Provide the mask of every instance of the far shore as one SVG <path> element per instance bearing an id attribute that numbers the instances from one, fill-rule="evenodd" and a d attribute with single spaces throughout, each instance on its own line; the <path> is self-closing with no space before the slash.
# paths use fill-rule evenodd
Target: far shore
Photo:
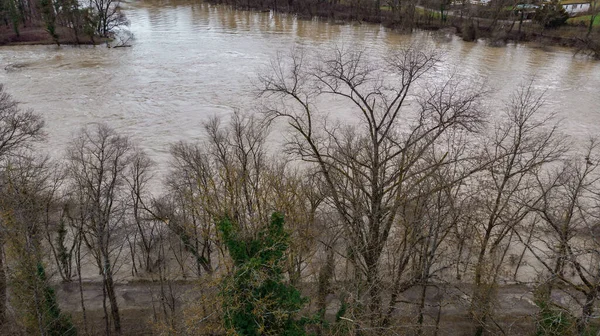
<path id="1" fill-rule="evenodd" d="M 486 19 L 475 18 L 470 27 L 465 26 L 465 21 L 461 18 L 449 16 L 448 22 L 442 22 L 434 17 L 440 14 L 432 10 L 429 16 L 420 13 L 413 28 L 426 31 L 447 30 L 461 37 L 466 41 L 476 41 L 482 39 L 492 46 L 501 46 L 511 43 L 533 42 L 545 46 L 556 46 L 572 48 L 576 53 L 586 49 L 586 40 L 581 37 L 586 28 L 581 26 L 567 25 L 557 29 L 550 29 L 542 30 L 536 29 L 529 23 L 523 26 L 523 30 L 512 27 L 509 31 L 495 30 L 485 26 Z M 80 33 L 77 37 L 70 27 L 57 27 L 58 41 L 54 40 L 46 30 L 41 25 L 34 25 L 27 27 L 20 27 L 18 35 L 10 26 L 0 26 L 0 46 L 39 45 L 98 45 L 112 41 L 108 38 L 92 37 Z M 231 6 L 240 10 L 246 10 L 262 12 L 271 11 L 296 15 L 301 19 L 310 19 L 315 17 L 325 20 L 332 20 L 339 23 L 347 23 L 358 22 L 370 24 L 380 24 L 390 29 L 400 31 L 404 29 L 400 23 L 389 18 L 389 13 L 384 11 L 379 16 L 365 15 L 358 18 L 348 13 L 349 9 L 341 5 L 327 10 L 315 11 L 307 15 L 291 8 L 283 8 L 271 9 L 267 4 L 246 7 L 233 5 L 236 0 L 207 0 L 207 2 L 216 5 Z M 600 34 L 596 31 L 593 35 Z"/>
<path id="2" fill-rule="evenodd" d="M 519 21 L 500 20 L 498 25 L 490 27 L 492 20 L 480 17 L 464 18 L 456 14 L 449 14 L 453 10 L 449 9 L 446 20 L 441 20 L 440 12 L 429 8 L 420 7 L 412 24 L 407 26 L 400 20 L 394 17 L 390 10 L 381 10 L 377 13 L 368 10 L 358 11 L 351 6 L 340 4 L 316 7 L 307 7 L 281 6 L 272 8 L 272 2 L 231 0 L 206 0 L 210 4 L 230 6 L 237 9 L 263 12 L 270 11 L 295 15 L 300 19 L 307 19 L 318 18 L 339 23 L 350 23 L 355 22 L 380 25 L 399 32 L 415 29 L 428 31 L 449 30 L 467 42 L 475 42 L 481 39 L 492 46 L 503 46 L 509 43 L 533 42 L 545 46 L 552 46 L 572 48 L 575 53 L 586 54 L 600 59 L 600 31 L 596 27 L 591 35 L 587 35 L 587 29 L 585 25 L 566 24 L 557 28 L 547 28 L 543 29 L 529 20 L 523 21 L 521 28 Z"/>

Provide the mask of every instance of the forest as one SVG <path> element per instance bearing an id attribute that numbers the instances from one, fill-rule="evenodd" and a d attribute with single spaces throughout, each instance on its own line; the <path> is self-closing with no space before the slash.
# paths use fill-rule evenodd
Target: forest
<path id="1" fill-rule="evenodd" d="M 202 140 L 168 144 L 168 167 L 160 168 L 135 139 L 100 122 L 83 126 L 65 146 L 61 157 L 51 157 L 42 150 L 47 133 L 41 112 L 26 109 L 8 94 L 13 88 L 0 88 L 0 331 L 12 335 L 596 335 L 600 329 L 597 310 L 600 285 L 600 142 L 591 136 L 585 140 L 564 135 L 559 118 L 547 112 L 543 90 L 534 79 L 524 79 L 507 102 L 490 101 L 487 86 L 455 73 L 441 73 L 442 56 L 424 47 L 410 46 L 384 56 L 367 50 L 340 48 L 318 55 L 296 50 L 273 59 L 269 68 L 256 79 L 256 107 L 222 116 L 210 116 L 197 128 Z M 146 310 L 133 312 L 127 303 L 127 289 L 145 285 L 152 299 Z M 101 290 L 98 295 L 87 295 L 94 285 Z"/>

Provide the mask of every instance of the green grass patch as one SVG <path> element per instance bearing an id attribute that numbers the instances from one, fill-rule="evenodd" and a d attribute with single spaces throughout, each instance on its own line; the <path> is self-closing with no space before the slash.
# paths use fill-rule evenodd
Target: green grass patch
<path id="1" fill-rule="evenodd" d="M 591 17 L 591 15 L 587 15 L 585 16 L 580 16 L 571 18 L 567 20 L 567 23 L 571 24 L 578 25 L 582 22 L 586 25 L 588 25 L 590 21 Z M 600 15 L 597 15 L 594 21 L 593 26 L 600 26 Z"/>
<path id="2" fill-rule="evenodd" d="M 416 7 L 415 6 L 415 10 L 416 14 L 423 16 L 430 16 L 435 19 L 440 19 L 440 13 L 436 11 L 432 11 L 424 8 Z M 393 9 L 389 6 L 387 5 L 383 5 L 381 6 L 380 7 L 381 11 L 390 11 Z M 447 12 L 444 13 L 447 15 Z"/>
<path id="3" fill-rule="evenodd" d="M 440 19 L 440 15 L 442 15 L 438 12 L 432 11 L 430 11 L 423 8 L 417 7 L 415 9 L 416 13 L 425 16 L 429 16 L 435 19 Z"/>

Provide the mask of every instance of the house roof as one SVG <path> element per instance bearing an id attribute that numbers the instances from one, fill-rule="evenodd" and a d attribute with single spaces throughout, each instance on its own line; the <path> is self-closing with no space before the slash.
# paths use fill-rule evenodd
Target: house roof
<path id="1" fill-rule="evenodd" d="M 591 2 L 588 0 L 564 0 L 560 1 L 561 6 L 562 5 L 579 4 L 588 4 Z"/>

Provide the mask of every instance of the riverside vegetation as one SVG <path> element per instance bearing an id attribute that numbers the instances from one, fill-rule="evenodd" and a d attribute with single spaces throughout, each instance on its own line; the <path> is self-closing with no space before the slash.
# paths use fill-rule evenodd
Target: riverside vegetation
<path id="1" fill-rule="evenodd" d="M 0 30 L 1 44 L 12 43 L 46 43 L 59 45 L 63 43 L 72 44 L 94 44 L 101 41 L 106 41 L 118 27 L 128 25 L 128 21 L 120 10 L 120 0 L 94 0 L 87 2 L 81 2 L 77 0 L 1 0 L 0 5 L 0 16 L 4 25 Z"/>
<path id="2" fill-rule="evenodd" d="M 88 124 L 67 144 L 63 158 L 47 158 L 35 148 L 44 138 L 44 122 L 38 114 L 21 108 L 2 87 L 0 98 L 0 295 L 0 329 L 4 334 L 50 335 L 143 334 L 170 335 L 435 335 L 439 334 L 510 335 L 590 335 L 598 333 L 597 307 L 600 284 L 600 169 L 599 142 L 576 143 L 560 133 L 559 122 L 545 112 L 543 96 L 529 83 L 520 86 L 502 109 L 490 108 L 482 88 L 453 74 L 442 80 L 431 72 L 440 62 L 435 53 L 411 46 L 383 57 L 352 49 L 338 49 L 330 54 L 310 55 L 298 51 L 277 58 L 259 80 L 261 114 L 234 113 L 229 119 L 210 118 L 203 126 L 204 141 L 171 143 L 169 168 L 161 185 L 152 161 L 132 139 L 103 124 Z M 129 315 L 118 292 L 138 283 L 153 284 L 152 309 L 135 316 Z M 529 314 L 500 308 L 502 289 L 518 285 L 531 308 Z M 334 99 L 345 110 L 343 124 L 319 102 Z M 76 307 L 58 304 L 61 298 L 54 288 L 69 284 L 76 290 L 63 294 L 75 299 Z M 90 297 L 85 290 L 96 282 L 102 293 Z M 181 286 L 190 286 L 185 295 L 177 294 Z M 285 133 L 270 132 L 275 127 L 286 129 Z"/>
<path id="3" fill-rule="evenodd" d="M 444 29 L 453 30 L 466 41 L 475 41 L 480 38 L 485 38 L 493 45 L 503 45 L 510 41 L 537 41 L 541 43 L 574 47 L 577 53 L 586 54 L 596 58 L 600 58 L 600 35 L 595 23 L 600 12 L 600 3 L 596 0 L 589 1 L 590 6 L 586 16 L 569 19 L 569 15 L 563 8 L 559 0 L 547 1 L 495 0 L 488 1 L 410 0 L 353 0 L 349 1 L 331 0 L 327 1 L 301 0 L 208 0 L 209 3 L 224 4 L 240 8 L 292 13 L 302 18 L 318 17 L 335 21 L 350 22 L 367 22 L 381 24 L 387 27 L 407 32 L 417 29 L 435 30 Z M 532 9 L 531 5 L 539 5 L 537 9 Z"/>
<path id="4" fill-rule="evenodd" d="M 209 3 L 229 5 L 237 8 L 290 13 L 306 19 L 317 17 L 334 21 L 378 23 L 391 28 L 409 32 L 415 29 L 450 29 L 461 35 L 465 41 L 475 41 L 479 38 L 486 38 L 494 45 L 502 45 L 510 41 L 538 41 L 545 44 L 553 44 L 574 47 L 577 53 L 586 54 L 596 58 L 600 58 L 600 33 L 596 27 L 600 10 L 599 0 L 591 0 L 588 12 L 583 16 L 570 19 L 558 0 L 532 3 L 540 5 L 537 10 L 531 9 L 530 1 L 506 0 L 492 0 L 485 4 L 468 1 L 428 0 L 384 0 L 319 1 L 305 0 L 208 0 Z M 120 0 L 92 0 L 86 3 L 75 0 L 1 0 L 0 13 L 4 24 L 0 29 L 0 44 L 18 43 L 55 44 L 94 44 L 108 41 L 117 36 L 116 46 L 127 46 L 132 34 L 121 28 L 129 23 L 122 11 Z"/>

